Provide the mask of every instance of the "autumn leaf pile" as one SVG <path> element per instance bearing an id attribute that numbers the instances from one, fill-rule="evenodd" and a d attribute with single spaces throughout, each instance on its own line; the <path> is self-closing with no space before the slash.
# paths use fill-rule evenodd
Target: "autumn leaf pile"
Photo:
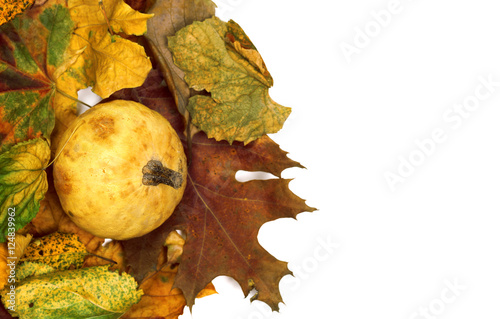
<path id="1" fill-rule="evenodd" d="M 24 318 L 63 318 L 101 316 L 105 318 L 177 318 L 186 306 L 193 307 L 196 298 L 216 293 L 210 281 L 221 275 L 232 276 L 247 296 L 255 288 L 255 299 L 263 301 L 276 311 L 282 301 L 278 286 L 282 277 L 290 273 L 285 262 L 277 260 L 258 243 L 257 236 L 260 226 L 267 222 L 281 218 L 294 218 L 298 213 L 315 210 L 288 189 L 289 180 L 280 178 L 283 169 L 302 166 L 289 158 L 267 135 L 279 131 L 292 110 L 273 101 L 268 92 L 273 80 L 259 52 L 239 25 L 233 21 L 224 22 L 215 16 L 215 5 L 209 0 L 166 0 L 146 1 L 98 0 L 49 0 L 33 3 L 18 1 L 2 7 L 0 19 L 0 245 L 0 282 L 2 303 L 12 315 Z M 182 200 L 171 217 L 157 229 L 139 238 L 107 243 L 77 227 L 63 211 L 52 181 L 51 165 L 63 133 L 77 115 L 78 91 L 87 87 L 107 101 L 121 99 L 139 102 L 163 115 L 172 125 L 180 137 L 189 162 L 187 186 Z M 238 170 L 268 172 L 279 178 L 238 182 L 235 177 Z"/>

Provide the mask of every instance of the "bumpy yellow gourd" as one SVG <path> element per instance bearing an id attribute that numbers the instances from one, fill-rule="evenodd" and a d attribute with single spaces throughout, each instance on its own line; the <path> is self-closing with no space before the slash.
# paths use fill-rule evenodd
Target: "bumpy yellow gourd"
<path id="1" fill-rule="evenodd" d="M 130 101 L 118 100 L 95 106 L 80 116 L 71 124 L 62 137 L 56 153 L 60 154 L 54 164 L 54 184 L 64 210 L 78 226 L 96 236 L 121 240 L 142 236 L 158 227 L 170 216 L 181 199 L 186 185 L 187 166 L 182 144 L 177 134 L 170 124 L 163 116 L 141 104 Z"/>

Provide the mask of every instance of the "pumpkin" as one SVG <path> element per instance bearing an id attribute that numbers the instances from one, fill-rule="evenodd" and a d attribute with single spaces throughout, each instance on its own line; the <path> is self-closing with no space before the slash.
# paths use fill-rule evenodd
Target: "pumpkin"
<path id="1" fill-rule="evenodd" d="M 150 232 L 159 226 L 171 215 L 181 199 L 186 185 L 187 166 L 182 144 L 177 134 L 168 121 L 158 113 L 141 104 L 131 101 L 117 100 L 96 105 L 73 121 L 63 135 L 56 152 L 58 156 L 54 164 L 54 184 L 64 210 L 76 225 L 94 235 L 99 237 L 123 240 L 141 236 Z"/>

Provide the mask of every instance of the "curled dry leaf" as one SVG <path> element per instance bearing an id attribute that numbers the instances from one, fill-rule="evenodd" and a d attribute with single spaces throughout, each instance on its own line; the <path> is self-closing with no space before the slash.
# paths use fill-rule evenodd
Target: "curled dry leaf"
<path id="1" fill-rule="evenodd" d="M 187 118 L 187 106 L 191 93 L 188 85 L 184 79 L 184 72 L 174 64 L 172 54 L 168 48 L 168 36 L 172 36 L 184 27 L 196 21 L 202 21 L 215 15 L 215 4 L 209 0 L 196 0 L 192 1 L 184 0 L 173 0 L 175 1 L 157 0 L 148 12 L 154 14 L 154 17 L 148 20 L 148 30 L 146 37 L 151 46 L 153 54 L 165 79 L 169 89 L 172 93 L 179 111 L 182 114 Z"/>
<path id="2" fill-rule="evenodd" d="M 185 239 L 175 231 L 171 231 L 168 235 L 165 241 L 165 242 L 164 246 L 167 247 L 167 256 L 168 264 L 172 265 L 178 263 L 183 252 L 183 248 L 185 243 Z"/>

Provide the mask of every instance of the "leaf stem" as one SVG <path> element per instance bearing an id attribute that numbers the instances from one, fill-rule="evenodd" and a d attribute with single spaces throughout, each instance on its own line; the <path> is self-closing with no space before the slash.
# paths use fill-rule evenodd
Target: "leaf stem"
<path id="1" fill-rule="evenodd" d="M 103 14 L 107 24 L 109 33 L 113 36 L 114 34 L 110 25 L 110 23 L 105 10 L 104 5 L 102 0 L 99 0 L 99 6 Z"/>
<path id="2" fill-rule="evenodd" d="M 117 262 L 111 259 L 106 258 L 92 253 L 89 253 L 89 255 L 91 255 L 95 257 L 97 257 L 112 263 L 115 264 L 117 264 Z"/>
<path id="3" fill-rule="evenodd" d="M 75 128 L 71 134 L 65 142 L 63 146 L 59 152 L 50 163 L 48 163 L 46 167 L 43 168 L 44 171 L 46 169 L 55 162 L 66 146 L 69 141 L 73 136 L 73 135 L 76 131 L 82 124 L 81 122 L 80 125 L 79 125 Z"/>
<path id="4" fill-rule="evenodd" d="M 77 98 L 75 98 L 67 93 L 61 90 L 57 87 L 56 86 L 56 91 L 65 97 L 74 101 L 78 103 L 80 103 L 84 105 L 89 108 L 92 108 L 92 106 L 82 101 Z"/>

